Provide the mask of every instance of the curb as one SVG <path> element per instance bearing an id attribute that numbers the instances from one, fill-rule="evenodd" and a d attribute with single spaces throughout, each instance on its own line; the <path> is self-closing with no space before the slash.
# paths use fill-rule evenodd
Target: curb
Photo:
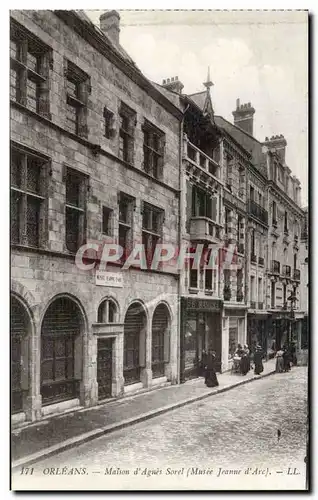
<path id="1" fill-rule="evenodd" d="M 18 469 L 24 466 L 30 465 L 40 460 L 44 459 L 103 436 L 113 432 L 158 416 L 187 405 L 230 390 L 237 387 L 251 382 L 255 380 L 259 380 L 275 373 L 275 369 L 263 375 L 255 376 L 249 379 L 240 381 L 236 383 L 222 387 L 205 394 L 188 399 L 147 412 L 135 417 L 93 430 L 76 437 L 71 438 L 63 442 L 27 456 L 21 458 L 12 463 L 11 470 L 12 474 Z"/>

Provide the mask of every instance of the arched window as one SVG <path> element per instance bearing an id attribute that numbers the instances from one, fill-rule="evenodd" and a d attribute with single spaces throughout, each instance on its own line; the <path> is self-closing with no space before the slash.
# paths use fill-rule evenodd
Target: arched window
<path id="1" fill-rule="evenodd" d="M 54 300 L 48 308 L 45 314 L 42 325 L 41 334 L 41 386 L 42 404 L 48 404 L 59 401 L 71 399 L 75 397 L 79 397 L 79 383 L 81 376 L 81 372 L 78 366 L 75 366 L 75 357 L 76 351 L 81 361 L 82 356 L 80 343 L 81 339 L 82 316 L 79 308 L 75 302 L 69 298 L 65 297 L 61 297 Z"/>
<path id="2" fill-rule="evenodd" d="M 106 299 L 99 305 L 97 317 L 97 322 L 100 323 L 114 323 L 118 322 L 118 314 L 117 307 L 115 303 L 115 302 L 110 299 Z"/>
<path id="3" fill-rule="evenodd" d="M 23 397 L 24 389 L 28 386 L 27 373 L 28 362 L 27 345 L 28 340 L 27 337 L 29 331 L 30 323 L 27 312 L 19 300 L 12 296 L 11 299 L 10 323 L 11 343 L 11 395 L 12 413 L 17 413 L 23 409 Z M 22 379 L 25 374 L 26 378 L 24 385 Z"/>
<path id="4" fill-rule="evenodd" d="M 152 322 L 152 372 L 153 378 L 159 377 L 165 375 L 165 363 L 169 363 L 170 349 L 170 330 L 169 326 L 170 320 L 170 315 L 167 306 L 164 304 L 159 304 L 154 311 Z"/>

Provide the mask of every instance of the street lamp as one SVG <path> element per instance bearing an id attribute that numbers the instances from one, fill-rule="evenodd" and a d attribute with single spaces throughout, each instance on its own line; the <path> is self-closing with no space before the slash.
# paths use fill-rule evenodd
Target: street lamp
<path id="1" fill-rule="evenodd" d="M 294 310 L 296 301 L 298 301 L 297 296 L 296 298 L 295 292 L 292 292 L 290 296 L 287 299 L 287 301 L 290 301 L 290 321 L 288 337 L 288 345 L 292 344 L 291 343 L 292 337 L 292 323 L 294 320 L 295 315 L 294 314 Z"/>

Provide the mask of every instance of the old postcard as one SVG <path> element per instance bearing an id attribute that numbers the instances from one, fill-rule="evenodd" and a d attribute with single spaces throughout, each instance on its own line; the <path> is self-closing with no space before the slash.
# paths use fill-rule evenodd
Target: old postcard
<path id="1" fill-rule="evenodd" d="M 304 491 L 309 488 L 308 325 L 308 11 L 85 10 L 11 10 L 10 19 L 11 322 L 11 441 L 13 490 L 295 490 Z"/>

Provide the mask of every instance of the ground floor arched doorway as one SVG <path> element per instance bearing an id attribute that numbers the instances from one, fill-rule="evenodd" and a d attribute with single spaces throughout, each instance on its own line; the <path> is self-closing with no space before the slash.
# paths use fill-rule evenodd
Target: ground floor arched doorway
<path id="1" fill-rule="evenodd" d="M 28 352 L 27 347 L 29 338 L 28 338 L 31 325 L 28 314 L 25 308 L 19 300 L 13 296 L 11 296 L 10 326 L 11 342 L 11 407 L 12 413 L 17 413 L 23 410 L 23 397 L 28 385 Z"/>
<path id="2" fill-rule="evenodd" d="M 141 370 L 145 365 L 146 354 L 145 350 L 146 338 L 146 332 L 147 320 L 145 312 L 142 306 L 138 303 L 133 303 L 128 309 L 125 316 L 124 325 L 124 373 L 125 385 L 140 382 Z"/>
<path id="3" fill-rule="evenodd" d="M 41 386 L 42 404 L 45 405 L 74 398 L 79 396 L 79 388 L 81 376 L 82 356 L 82 350 L 81 333 L 83 326 L 83 320 L 81 311 L 75 301 L 68 297 L 59 297 L 54 300 L 47 309 L 42 323 L 41 334 Z"/>
<path id="4" fill-rule="evenodd" d="M 165 374 L 165 364 L 169 362 L 170 332 L 170 316 L 169 311 L 166 305 L 162 303 L 157 306 L 154 312 L 152 322 L 152 377 L 154 378 L 166 375 Z"/>

